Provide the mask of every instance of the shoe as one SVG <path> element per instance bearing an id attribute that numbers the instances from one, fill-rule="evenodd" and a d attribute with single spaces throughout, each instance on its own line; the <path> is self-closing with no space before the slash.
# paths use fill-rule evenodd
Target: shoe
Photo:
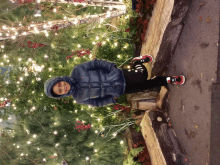
<path id="1" fill-rule="evenodd" d="M 169 76 L 166 78 L 171 78 L 166 81 L 170 84 L 172 84 L 183 85 L 185 82 L 185 76 L 182 75 L 178 76 Z"/>
<path id="2" fill-rule="evenodd" d="M 139 57 L 137 57 L 133 58 L 131 62 L 133 62 L 137 60 L 139 60 L 143 63 L 148 63 L 153 61 L 153 57 L 150 55 L 147 54 Z"/>

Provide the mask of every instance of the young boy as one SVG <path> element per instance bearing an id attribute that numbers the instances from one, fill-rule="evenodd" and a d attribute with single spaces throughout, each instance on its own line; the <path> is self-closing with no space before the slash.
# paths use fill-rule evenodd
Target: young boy
<path id="1" fill-rule="evenodd" d="M 55 77 L 47 80 L 44 85 L 44 92 L 50 97 L 55 98 L 59 98 L 68 96 L 73 95 L 73 97 L 77 102 L 77 103 L 90 105 L 93 106 L 98 107 L 116 103 L 118 98 L 123 94 L 127 94 L 134 93 L 160 86 L 164 86 L 168 84 L 178 84 L 182 85 L 185 81 L 185 77 L 183 75 L 179 76 L 171 76 L 167 77 L 163 76 L 159 76 L 153 79 L 147 80 L 148 74 L 146 67 L 141 63 L 147 63 L 153 61 L 153 57 L 150 55 L 146 55 L 137 57 L 132 60 L 132 70 L 122 69 L 118 69 L 114 63 L 109 62 L 95 59 L 91 61 L 75 66 L 75 67 L 70 75 L 70 77 L 66 76 L 60 77 Z"/>

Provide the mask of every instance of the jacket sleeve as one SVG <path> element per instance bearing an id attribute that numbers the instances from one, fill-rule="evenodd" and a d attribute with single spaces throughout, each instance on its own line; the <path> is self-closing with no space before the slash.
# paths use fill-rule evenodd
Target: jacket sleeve
<path id="1" fill-rule="evenodd" d="M 99 60 L 95 58 L 94 60 L 84 63 L 83 65 L 85 69 L 89 70 L 104 69 L 110 72 L 113 68 L 115 66 L 116 68 L 116 65 L 114 63 L 106 61 L 107 60 Z"/>
<path id="2" fill-rule="evenodd" d="M 90 99 L 81 103 L 86 104 L 96 107 L 101 107 L 116 103 L 116 99 L 115 101 L 114 96 L 108 95 L 106 97 L 102 98 L 98 98 Z"/>

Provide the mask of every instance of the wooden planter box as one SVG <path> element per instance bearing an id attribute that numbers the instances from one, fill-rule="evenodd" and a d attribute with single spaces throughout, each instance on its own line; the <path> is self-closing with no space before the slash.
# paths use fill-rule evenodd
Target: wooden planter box
<path id="1" fill-rule="evenodd" d="M 140 161 L 142 165 L 151 165 L 150 156 L 146 145 L 141 131 L 140 132 L 136 132 L 136 130 L 132 128 L 132 126 L 128 127 L 130 128 L 127 128 L 125 132 L 127 144 L 128 144 L 128 148 L 129 152 L 132 148 L 135 148 L 134 144 L 135 145 L 137 146 L 135 147 L 144 147 L 144 149 L 136 156 L 138 157 L 134 157 L 134 161 L 140 160 L 138 161 Z"/>
<path id="2" fill-rule="evenodd" d="M 185 154 L 185 150 L 183 150 L 176 136 L 176 134 L 172 127 L 168 126 L 168 121 L 167 123 L 166 118 L 161 111 L 147 111 L 146 112 L 141 122 L 141 130 L 150 155 L 152 165 L 178 165 L 176 164 L 187 165 L 188 163 Z"/>

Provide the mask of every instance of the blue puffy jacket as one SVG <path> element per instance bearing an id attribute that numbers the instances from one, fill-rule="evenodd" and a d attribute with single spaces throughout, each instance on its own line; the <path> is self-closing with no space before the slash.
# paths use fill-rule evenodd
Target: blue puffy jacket
<path id="1" fill-rule="evenodd" d="M 110 104 L 116 103 L 114 97 L 118 97 L 120 96 L 125 92 L 126 82 L 124 75 L 121 69 L 116 68 L 116 64 L 107 61 L 94 59 L 95 60 L 91 61 L 75 66 L 70 76 L 71 77 L 77 81 L 77 87 L 74 93 L 73 97 L 77 102 L 78 103 L 82 104 L 86 104 L 98 107 L 103 106 Z"/>

